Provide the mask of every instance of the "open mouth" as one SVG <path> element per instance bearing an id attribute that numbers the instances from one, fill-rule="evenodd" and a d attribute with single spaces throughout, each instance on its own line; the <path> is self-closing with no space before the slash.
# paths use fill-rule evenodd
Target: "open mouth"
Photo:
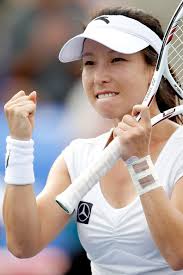
<path id="1" fill-rule="evenodd" d="M 112 93 L 104 93 L 96 95 L 97 99 L 101 99 L 106 98 L 113 97 L 119 94 L 115 92 L 110 92 Z"/>

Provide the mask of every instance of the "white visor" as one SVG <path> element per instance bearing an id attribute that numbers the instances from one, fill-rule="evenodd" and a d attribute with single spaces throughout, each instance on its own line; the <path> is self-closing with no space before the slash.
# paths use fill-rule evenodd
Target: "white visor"
<path id="1" fill-rule="evenodd" d="M 62 62 L 69 62 L 82 59 L 83 43 L 85 39 L 90 39 L 95 41 L 115 51 L 126 54 L 130 54 L 135 53 L 144 49 L 150 45 L 159 54 L 162 42 L 158 35 L 149 28 L 143 24 L 136 20 L 125 16 L 119 15 L 103 15 L 92 20 L 87 26 L 84 32 L 74 37 L 65 43 L 61 50 L 59 54 L 59 60 Z"/>

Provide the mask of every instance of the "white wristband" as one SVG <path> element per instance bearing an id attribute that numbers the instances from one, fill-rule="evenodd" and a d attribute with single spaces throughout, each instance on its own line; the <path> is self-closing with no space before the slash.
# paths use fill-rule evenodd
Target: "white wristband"
<path id="1" fill-rule="evenodd" d="M 34 175 L 33 165 L 34 155 L 33 156 L 34 150 L 34 142 L 32 139 L 27 141 L 23 141 L 14 139 L 9 136 L 8 136 L 6 140 L 7 144 L 6 151 L 5 172 L 5 182 L 9 184 L 22 185 L 33 184 L 35 180 Z"/>
<path id="2" fill-rule="evenodd" d="M 137 157 L 133 157 L 126 161 L 126 164 L 128 168 L 128 170 L 131 176 L 133 182 L 135 186 L 136 190 L 139 195 L 141 195 L 152 190 L 161 186 L 160 182 L 159 184 L 158 176 L 156 172 L 152 161 L 150 156 L 148 154 L 148 156 L 138 159 Z"/>

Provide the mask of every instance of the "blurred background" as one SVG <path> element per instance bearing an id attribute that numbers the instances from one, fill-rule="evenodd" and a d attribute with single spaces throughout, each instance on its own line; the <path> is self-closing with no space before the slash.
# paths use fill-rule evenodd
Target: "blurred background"
<path id="1" fill-rule="evenodd" d="M 5 142 L 8 131 L 3 111 L 3 107 L 6 101 L 20 90 L 24 90 L 28 93 L 36 89 L 38 95 L 38 107 L 36 117 L 36 124 L 34 132 L 35 148 L 35 174 L 36 178 L 35 193 L 38 194 L 44 187 L 49 170 L 54 160 L 71 140 L 78 137 L 93 137 L 104 132 L 111 127 L 110 121 L 102 119 L 92 110 L 85 97 L 82 87 L 80 77 L 81 71 L 79 62 L 68 64 L 59 63 L 58 56 L 59 50 L 68 39 L 82 31 L 83 23 L 87 22 L 89 15 L 94 13 L 97 9 L 108 6 L 134 6 L 143 9 L 159 18 L 164 29 L 179 1 L 165 0 L 136 0 L 132 1 L 114 0 L 29 0 L 0 0 L 0 183 L 0 275 L 67 275 L 84 273 L 85 275 L 90 274 L 89 263 L 79 241 L 75 223 L 72 219 L 62 233 L 45 249 L 38 255 L 31 259 L 21 260 L 14 257 L 7 251 L 4 227 L 2 216 L 2 203 L 4 191 L 4 185 L 3 181 L 4 171 Z"/>

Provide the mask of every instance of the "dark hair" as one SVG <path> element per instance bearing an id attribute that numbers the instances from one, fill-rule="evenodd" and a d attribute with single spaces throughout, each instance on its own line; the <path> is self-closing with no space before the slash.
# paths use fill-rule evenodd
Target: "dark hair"
<path id="1" fill-rule="evenodd" d="M 121 15 L 129 17 L 134 19 L 140 22 L 148 27 L 153 31 L 161 38 L 162 40 L 164 35 L 163 32 L 160 22 L 155 18 L 152 15 L 148 14 L 142 10 L 141 9 L 133 8 L 113 7 L 115 8 L 105 8 L 97 12 L 96 12 L 94 16 L 92 16 L 91 20 L 97 17 L 104 15 Z M 180 99 L 179 98 L 176 94 L 174 90 L 169 83 L 163 76 L 158 90 L 156 95 L 156 99 L 159 110 L 162 112 L 168 109 L 176 106 L 176 105 L 180 103 Z M 158 55 L 154 49 L 150 46 L 148 47 L 142 51 L 146 60 L 147 64 L 154 66 L 156 65 L 156 63 Z M 180 124 L 182 124 L 183 120 L 182 116 L 177 116 L 172 118 L 171 119 L 171 120 Z"/>

